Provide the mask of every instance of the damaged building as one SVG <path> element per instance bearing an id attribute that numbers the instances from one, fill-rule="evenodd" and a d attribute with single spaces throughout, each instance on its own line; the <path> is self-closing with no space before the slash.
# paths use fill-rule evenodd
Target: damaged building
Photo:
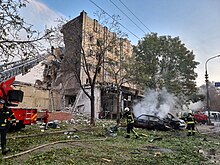
<path id="1" fill-rule="evenodd" d="M 94 76 L 94 72 L 96 77 L 94 94 L 95 96 L 95 118 L 115 118 L 117 113 L 117 103 L 119 103 L 122 110 L 126 106 L 132 106 L 133 102 L 138 96 L 140 91 L 137 90 L 137 86 L 128 82 L 118 83 L 119 81 L 114 76 L 113 72 L 122 65 L 121 60 L 129 62 L 129 59 L 132 55 L 133 47 L 129 40 L 125 38 L 119 38 L 116 34 L 111 32 L 107 27 L 103 27 L 98 21 L 89 17 L 86 12 L 82 11 L 79 16 L 68 22 L 64 25 L 61 31 L 64 38 L 65 49 L 61 48 L 54 49 L 54 59 L 45 64 L 44 81 L 49 89 L 51 96 L 55 94 L 58 99 L 51 104 L 56 104 L 57 109 L 62 109 L 66 108 L 70 111 L 85 113 L 90 113 L 90 101 L 85 92 L 86 91 L 90 91 L 89 79 L 88 75 Z M 94 65 L 98 60 L 102 54 L 103 52 L 104 55 L 100 64 L 99 67 L 94 69 Z M 125 79 L 124 74 L 125 72 L 122 68 L 117 74 Z M 119 44 L 112 44 L 109 38 L 113 39 Z M 101 53 L 99 48 L 103 48 L 103 45 L 105 49 Z M 109 70 L 113 67 L 113 71 Z M 120 91 L 120 95 L 118 95 L 118 91 Z M 120 102 L 116 101 L 120 99 Z M 84 88 L 85 91 L 81 89 Z"/>

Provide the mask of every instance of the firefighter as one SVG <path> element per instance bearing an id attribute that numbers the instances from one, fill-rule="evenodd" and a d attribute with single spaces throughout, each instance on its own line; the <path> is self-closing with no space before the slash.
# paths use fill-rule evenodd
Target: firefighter
<path id="1" fill-rule="evenodd" d="M 5 100 L 1 99 L 0 100 L 0 123 L 1 139 L 1 144 L 2 154 L 5 155 L 6 155 L 7 151 L 6 150 L 6 137 L 7 129 L 7 125 L 9 118 L 11 119 L 12 123 L 12 125 L 16 126 L 16 120 L 14 114 L 11 110 L 12 109 L 7 108 L 5 104 L 6 104 Z"/>
<path id="2" fill-rule="evenodd" d="M 47 109 L 44 117 L 44 121 L 45 127 L 44 129 L 47 130 L 48 129 L 48 125 L 49 113 Z"/>
<path id="3" fill-rule="evenodd" d="M 134 128 L 134 120 L 133 115 L 128 107 L 127 106 L 124 110 L 124 114 L 126 117 L 127 131 L 127 136 L 126 134 L 125 138 L 130 138 L 130 132 L 132 132 L 135 136 L 136 139 L 139 138 L 138 134 L 135 132 L 133 126 Z"/>
<path id="4" fill-rule="evenodd" d="M 195 119 L 193 114 L 191 110 L 190 110 L 187 115 L 185 121 L 186 119 L 187 124 L 187 128 L 188 132 L 187 136 L 195 135 Z"/>

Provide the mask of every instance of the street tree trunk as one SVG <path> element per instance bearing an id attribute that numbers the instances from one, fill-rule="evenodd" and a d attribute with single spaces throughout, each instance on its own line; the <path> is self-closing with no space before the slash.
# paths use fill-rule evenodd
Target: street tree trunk
<path id="1" fill-rule="evenodd" d="M 117 96 L 117 116 L 116 121 L 118 126 L 120 124 L 121 112 L 121 102 L 122 92 L 119 90 L 118 89 Z"/>
<path id="2" fill-rule="evenodd" d="M 91 95 L 90 99 L 91 105 L 91 117 L 90 124 L 93 126 L 95 126 L 95 100 L 94 91 L 94 87 L 91 86 Z"/>

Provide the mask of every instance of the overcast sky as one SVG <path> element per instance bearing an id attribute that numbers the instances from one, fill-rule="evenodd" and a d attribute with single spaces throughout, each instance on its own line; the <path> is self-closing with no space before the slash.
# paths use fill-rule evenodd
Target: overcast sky
<path id="1" fill-rule="evenodd" d="M 181 41 L 183 42 L 188 49 L 194 52 L 196 61 L 201 62 L 196 71 L 198 75 L 197 84 L 199 86 L 205 83 L 205 63 L 209 58 L 220 54 L 220 0 L 29 0 L 30 3 L 25 10 L 23 10 L 22 14 L 27 22 L 33 24 L 36 29 L 42 29 L 54 25 L 57 18 L 64 17 L 72 19 L 78 16 L 83 9 L 91 18 L 95 18 L 94 12 L 95 12 L 101 8 L 110 15 L 120 15 L 121 20 L 120 22 L 125 28 L 121 27 L 121 30 L 128 34 L 129 40 L 131 40 L 132 44 L 137 44 L 138 40 L 150 32 L 158 33 L 158 35 L 169 35 L 173 37 L 179 36 Z M 219 71 L 220 57 L 211 60 L 207 63 L 208 72 L 210 81 L 220 82 L 220 75 Z"/>

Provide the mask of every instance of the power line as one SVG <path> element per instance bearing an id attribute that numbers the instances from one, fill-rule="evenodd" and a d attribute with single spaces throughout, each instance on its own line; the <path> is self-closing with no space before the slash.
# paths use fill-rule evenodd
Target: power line
<path id="1" fill-rule="evenodd" d="M 115 21 L 125 29 L 134 36 L 138 39 L 140 40 L 140 38 L 136 35 L 123 25 L 119 22 L 113 17 L 104 10 L 94 2 L 92 0 L 88 0 L 92 3 L 103 12 L 105 13 Z"/>
<path id="2" fill-rule="evenodd" d="M 146 33 L 143 29 L 134 22 L 128 15 L 124 12 L 111 0 L 109 0 L 112 4 L 126 16 L 129 20 L 133 23 L 144 33 Z"/>
<path id="3" fill-rule="evenodd" d="M 126 5 L 120 0 L 119 0 L 122 4 L 123 6 L 127 8 L 127 10 L 129 10 L 132 14 L 144 27 L 150 32 L 152 31 L 138 18 Z"/>

